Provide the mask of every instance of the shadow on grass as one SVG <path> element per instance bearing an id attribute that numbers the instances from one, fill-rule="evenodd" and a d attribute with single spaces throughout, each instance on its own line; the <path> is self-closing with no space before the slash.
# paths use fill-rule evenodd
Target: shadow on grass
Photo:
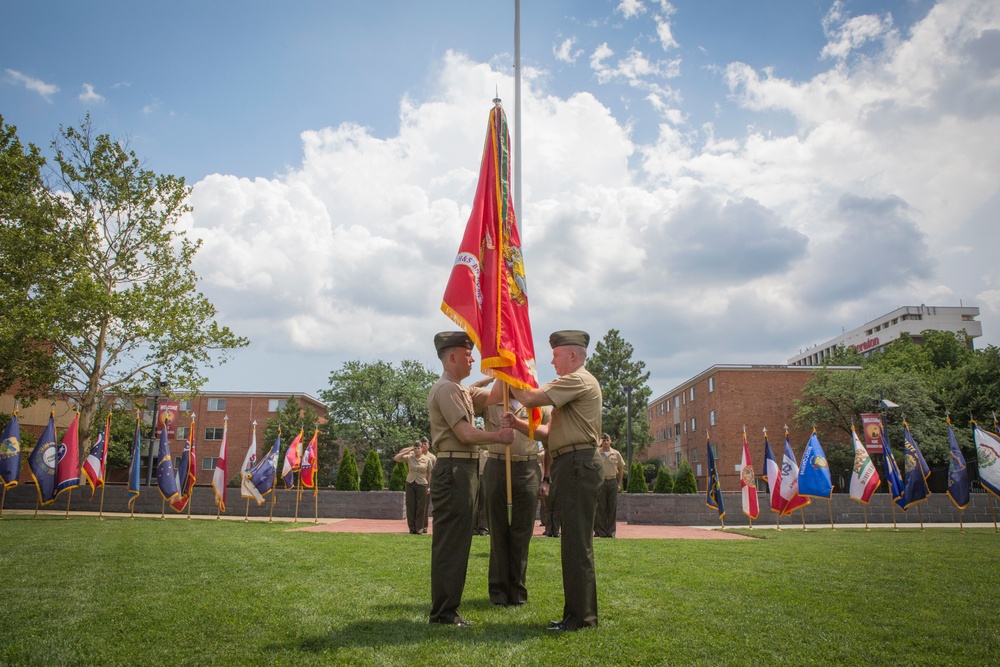
<path id="1" fill-rule="evenodd" d="M 319 654 L 354 648 L 375 648 L 423 643 L 428 640 L 437 641 L 445 639 L 471 644 L 508 643 L 536 639 L 545 634 L 543 629 L 534 624 L 502 622 L 478 624 L 472 628 L 461 628 L 445 625 L 401 619 L 379 619 L 352 622 L 324 634 L 308 636 L 288 645 L 270 645 L 269 650 L 291 650 Z"/>

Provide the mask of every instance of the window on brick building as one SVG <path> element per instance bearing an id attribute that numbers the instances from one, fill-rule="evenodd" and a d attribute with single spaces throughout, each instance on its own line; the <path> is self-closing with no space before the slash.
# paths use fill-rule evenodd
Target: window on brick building
<path id="1" fill-rule="evenodd" d="M 690 421 L 691 421 L 691 433 L 695 433 L 697 429 L 696 424 L 696 418 L 692 417 Z"/>
<path id="2" fill-rule="evenodd" d="M 214 470 L 217 464 L 218 457 L 203 457 L 202 468 L 203 471 Z"/>
<path id="3" fill-rule="evenodd" d="M 223 398 L 208 399 L 207 410 L 210 411 L 226 411 L 226 400 L 227 399 Z"/>
<path id="4" fill-rule="evenodd" d="M 180 440 L 187 440 L 190 432 L 190 426 L 186 426 L 182 427 L 178 427 L 176 433 L 176 438 Z"/>
<path id="5" fill-rule="evenodd" d="M 693 401 L 694 399 L 695 401 L 695 388 L 691 387 L 689 391 L 689 399 Z"/>
<path id="6" fill-rule="evenodd" d="M 189 399 L 184 399 L 179 401 L 179 410 L 185 412 L 190 412 L 193 407 L 193 400 Z"/>
<path id="7" fill-rule="evenodd" d="M 205 429 L 205 440 L 222 440 L 223 436 L 224 428 L 218 427 L 210 427 Z"/>
<path id="8" fill-rule="evenodd" d="M 716 412 L 717 411 L 714 410 L 710 411 L 710 425 L 715 427 L 716 423 Z"/>
<path id="9" fill-rule="evenodd" d="M 697 449 L 693 449 L 691 451 L 690 460 L 693 464 L 698 462 L 698 451 Z"/>
<path id="10" fill-rule="evenodd" d="M 680 398 L 679 396 L 675 396 L 674 399 L 674 407 L 677 408 L 679 407 L 680 403 Z"/>
<path id="11" fill-rule="evenodd" d="M 277 412 L 284 408 L 287 404 L 287 399 L 269 399 L 268 404 L 268 412 Z"/>
<path id="12" fill-rule="evenodd" d="M 708 389 L 709 393 L 715 392 L 714 391 L 714 377 L 710 377 L 708 380 Z"/>

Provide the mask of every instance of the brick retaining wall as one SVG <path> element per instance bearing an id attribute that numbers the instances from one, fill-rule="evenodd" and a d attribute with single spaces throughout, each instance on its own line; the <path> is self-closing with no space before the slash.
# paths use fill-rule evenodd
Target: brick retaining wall
<path id="1" fill-rule="evenodd" d="M 642 525 L 711 525 L 719 523 L 717 512 L 705 505 L 704 494 L 619 494 L 618 521 Z M 405 519 L 404 493 L 400 492 L 351 492 L 319 489 L 319 514 L 321 518 Z M 920 506 L 925 523 L 958 523 L 959 511 L 945 494 L 934 494 Z M 834 524 L 864 524 L 862 504 L 852 500 L 845 494 L 835 494 L 831 500 Z M 34 510 L 37 494 L 33 484 L 23 484 L 7 491 L 4 509 Z M 963 520 L 968 523 L 993 521 L 989 499 L 985 493 L 973 494 L 970 505 L 964 512 Z M 892 524 L 892 506 L 888 494 L 876 494 L 867 508 L 868 523 Z M 112 483 L 107 488 L 104 504 L 105 513 L 129 513 L 126 504 L 127 486 Z M 750 522 L 742 512 L 740 493 L 724 493 L 726 526 L 746 526 Z M 161 512 L 161 497 L 156 487 L 143 486 L 135 508 L 136 513 L 155 514 Z M 216 515 L 212 487 L 198 485 L 194 492 L 192 514 Z M 73 490 L 70 511 L 98 512 L 100 506 L 100 491 L 89 501 L 89 488 Z M 830 507 L 825 499 L 815 499 L 804 509 L 807 524 L 830 524 Z M 291 517 L 295 515 L 295 491 L 278 489 L 272 516 Z M 227 516 L 244 516 L 247 505 L 237 489 L 230 488 L 227 495 Z M 759 498 L 761 509 L 755 524 L 775 524 L 776 514 L 769 509 L 767 497 L 761 494 Z M 920 521 L 917 507 L 911 507 L 907 513 L 896 508 L 895 519 L 899 524 L 916 524 Z M 299 503 L 299 518 L 314 517 L 313 496 L 307 491 Z M 266 517 L 271 511 L 269 501 L 259 507 L 251 500 L 249 516 Z M 65 493 L 46 510 L 65 511 L 67 501 Z M 791 526 L 802 522 L 797 510 L 792 517 L 782 517 L 781 524 Z M 176 514 L 168 506 L 165 513 Z"/>

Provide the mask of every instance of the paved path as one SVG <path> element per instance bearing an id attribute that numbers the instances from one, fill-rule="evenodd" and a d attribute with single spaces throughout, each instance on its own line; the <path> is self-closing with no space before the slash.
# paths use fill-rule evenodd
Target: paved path
<path id="1" fill-rule="evenodd" d="M 631 525 L 619 522 L 616 529 L 617 538 L 630 539 L 639 538 L 739 540 L 754 539 L 740 534 L 725 533 L 713 528 L 645 525 Z M 292 529 L 298 531 L 352 533 L 393 533 L 408 534 L 406 520 L 327 519 L 321 519 L 320 523 Z M 536 526 L 534 536 L 543 539 L 547 539 L 542 535 L 543 527 Z M 431 520 L 431 533 L 434 527 Z"/>

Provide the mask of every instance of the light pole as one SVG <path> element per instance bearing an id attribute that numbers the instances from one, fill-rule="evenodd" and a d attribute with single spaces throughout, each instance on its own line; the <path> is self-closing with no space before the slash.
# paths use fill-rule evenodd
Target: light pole
<path id="1" fill-rule="evenodd" d="M 631 474 L 632 460 L 631 405 L 632 386 L 626 383 L 625 387 L 627 402 L 626 425 L 626 441 L 628 465 L 629 474 Z"/>
<path id="2" fill-rule="evenodd" d="M 154 448 L 156 445 L 156 428 L 158 416 L 158 405 L 161 394 L 161 388 L 167 387 L 167 381 L 162 381 L 158 377 L 153 386 L 152 395 L 154 400 L 151 423 L 150 441 L 147 466 L 147 477 L 146 482 L 147 486 L 152 486 L 152 472 L 155 460 Z"/>

